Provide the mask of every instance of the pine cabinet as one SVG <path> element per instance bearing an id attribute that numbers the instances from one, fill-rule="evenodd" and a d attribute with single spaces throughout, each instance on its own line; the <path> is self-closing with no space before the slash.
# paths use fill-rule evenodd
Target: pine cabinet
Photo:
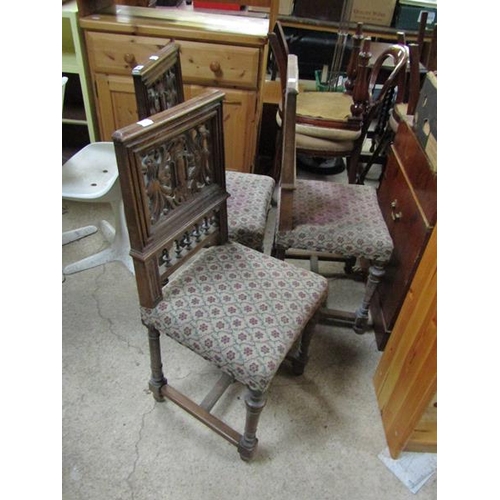
<path id="1" fill-rule="evenodd" d="M 101 140 L 110 141 L 113 131 L 138 120 L 131 71 L 138 64 L 144 63 L 150 55 L 173 39 L 179 44 L 185 96 L 190 98 L 209 88 L 218 88 L 225 92 L 225 98 L 223 102 L 226 169 L 247 172 L 254 171 L 261 114 L 267 49 L 267 37 L 268 21 L 260 18 L 250 19 L 250 25 L 233 16 L 209 14 L 191 17 L 175 9 L 150 9 L 122 6 L 112 6 L 101 12 L 79 18 L 84 31 L 91 77 L 93 84 Z M 214 23 L 219 27 L 213 30 Z"/>

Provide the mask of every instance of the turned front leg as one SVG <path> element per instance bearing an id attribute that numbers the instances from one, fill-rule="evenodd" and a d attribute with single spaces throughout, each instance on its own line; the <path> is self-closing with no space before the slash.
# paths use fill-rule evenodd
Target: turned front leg
<path id="1" fill-rule="evenodd" d="M 167 384 L 167 380 L 164 376 L 162 366 L 160 344 L 160 333 L 155 329 L 149 326 L 148 331 L 148 335 L 150 354 L 151 377 L 149 383 L 149 387 L 156 401 L 163 402 L 164 398 L 160 391 L 161 391 L 161 387 Z"/>
<path id="2" fill-rule="evenodd" d="M 365 287 L 365 291 L 361 306 L 357 309 L 355 316 L 355 320 L 353 328 L 356 333 L 361 334 L 365 332 L 367 327 L 369 310 L 371 301 L 376 288 L 381 281 L 385 273 L 385 267 L 379 263 L 374 263 L 370 266 L 367 281 Z"/>
<path id="3" fill-rule="evenodd" d="M 292 370 L 295 375 L 301 375 L 303 374 L 309 358 L 309 348 L 312 336 L 314 332 L 317 321 L 317 314 L 308 322 L 301 336 L 299 347 L 297 354 L 293 357 L 292 362 Z"/>
<path id="4" fill-rule="evenodd" d="M 244 433 L 241 438 L 238 447 L 238 451 L 242 460 L 247 461 L 251 460 L 256 452 L 258 440 L 256 434 L 259 418 L 262 411 L 266 403 L 265 393 L 259 391 L 249 390 L 245 398 L 246 410 L 246 420 Z"/>

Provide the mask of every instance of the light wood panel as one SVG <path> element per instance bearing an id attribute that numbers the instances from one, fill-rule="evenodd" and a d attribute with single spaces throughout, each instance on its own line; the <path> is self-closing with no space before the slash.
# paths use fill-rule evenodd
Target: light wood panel
<path id="1" fill-rule="evenodd" d="M 392 458 L 397 458 L 402 450 L 435 452 L 437 448 L 437 224 L 432 233 L 406 297 L 392 333 L 374 376 L 374 384 L 388 445 Z"/>

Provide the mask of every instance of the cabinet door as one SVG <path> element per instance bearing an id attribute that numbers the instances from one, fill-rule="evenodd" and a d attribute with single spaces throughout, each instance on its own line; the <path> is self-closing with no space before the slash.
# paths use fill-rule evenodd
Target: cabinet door
<path id="1" fill-rule="evenodd" d="M 420 205 L 413 195 L 413 190 L 403 170 L 400 160 L 396 151 L 392 147 L 388 157 L 386 170 L 378 192 L 378 196 L 380 207 L 394 243 L 394 250 L 390 261 L 386 268 L 386 274 L 376 290 L 374 304 L 374 327 L 380 349 L 384 348 L 388 336 L 393 327 L 426 242 L 429 236 L 430 229 L 420 209 Z"/>
<path id="2" fill-rule="evenodd" d="M 225 159 L 227 170 L 231 170 L 245 172 L 250 172 L 253 170 L 254 156 L 256 149 L 256 118 L 256 111 L 257 93 L 252 91 L 246 91 L 222 89 L 225 93 L 225 97 L 223 102 L 224 124 Z M 192 98 L 206 90 L 207 87 L 192 85 L 184 85 L 185 99 Z"/>
<path id="3" fill-rule="evenodd" d="M 109 142 L 114 131 L 138 120 L 137 110 L 134 87 L 132 78 L 123 76 L 115 75 L 95 74 L 95 80 L 97 97 L 99 122 L 99 128 L 101 132 L 101 140 Z"/>
<path id="4" fill-rule="evenodd" d="M 226 169 L 245 172 L 251 172 L 253 168 L 254 156 L 256 145 L 255 123 L 257 93 L 252 91 L 225 90 L 225 97 L 223 102 L 224 124 L 225 154 Z M 95 79 L 99 112 L 99 124 L 101 132 L 101 140 L 110 141 L 114 131 L 138 120 L 137 109 L 133 81 L 131 77 L 116 75 L 95 74 Z M 206 90 L 206 87 L 193 85 L 184 85 L 185 99 L 192 98 Z"/>

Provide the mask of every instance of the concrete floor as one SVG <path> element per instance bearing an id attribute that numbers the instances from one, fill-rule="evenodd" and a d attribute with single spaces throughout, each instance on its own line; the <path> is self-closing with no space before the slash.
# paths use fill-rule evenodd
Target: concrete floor
<path id="1" fill-rule="evenodd" d="M 259 447 L 255 460 L 249 464 L 240 460 L 235 448 L 172 403 L 156 403 L 148 390 L 149 364 L 146 332 L 140 321 L 134 277 L 119 263 L 112 263 L 65 277 L 62 286 L 62 352 L 63 374 L 62 453 L 62 499 L 67 500 L 196 500 L 200 499 L 221 500 L 251 499 L 270 500 L 398 500 L 413 499 L 428 500 L 437 498 L 437 480 L 435 474 L 415 496 L 377 457 L 387 445 L 371 379 L 382 354 L 377 349 L 373 330 L 359 336 L 347 328 L 318 325 L 311 346 L 310 361 L 303 376 L 293 377 L 283 365 L 269 390 L 267 405 L 262 414 L 258 431 Z M 162 340 L 165 374 L 171 384 L 199 401 L 217 378 L 217 372 L 207 363 L 169 339 Z M 108 206 L 63 201 L 62 230 L 72 229 L 112 215 Z M 235 384 L 214 408 L 215 413 L 241 431 L 244 420 L 243 389 Z M 339 278 L 332 278 L 329 300 L 337 307 L 355 308 L 362 293 L 362 284 Z M 103 237 L 98 233 L 62 248 L 63 266 L 96 251 L 104 245 Z"/>

